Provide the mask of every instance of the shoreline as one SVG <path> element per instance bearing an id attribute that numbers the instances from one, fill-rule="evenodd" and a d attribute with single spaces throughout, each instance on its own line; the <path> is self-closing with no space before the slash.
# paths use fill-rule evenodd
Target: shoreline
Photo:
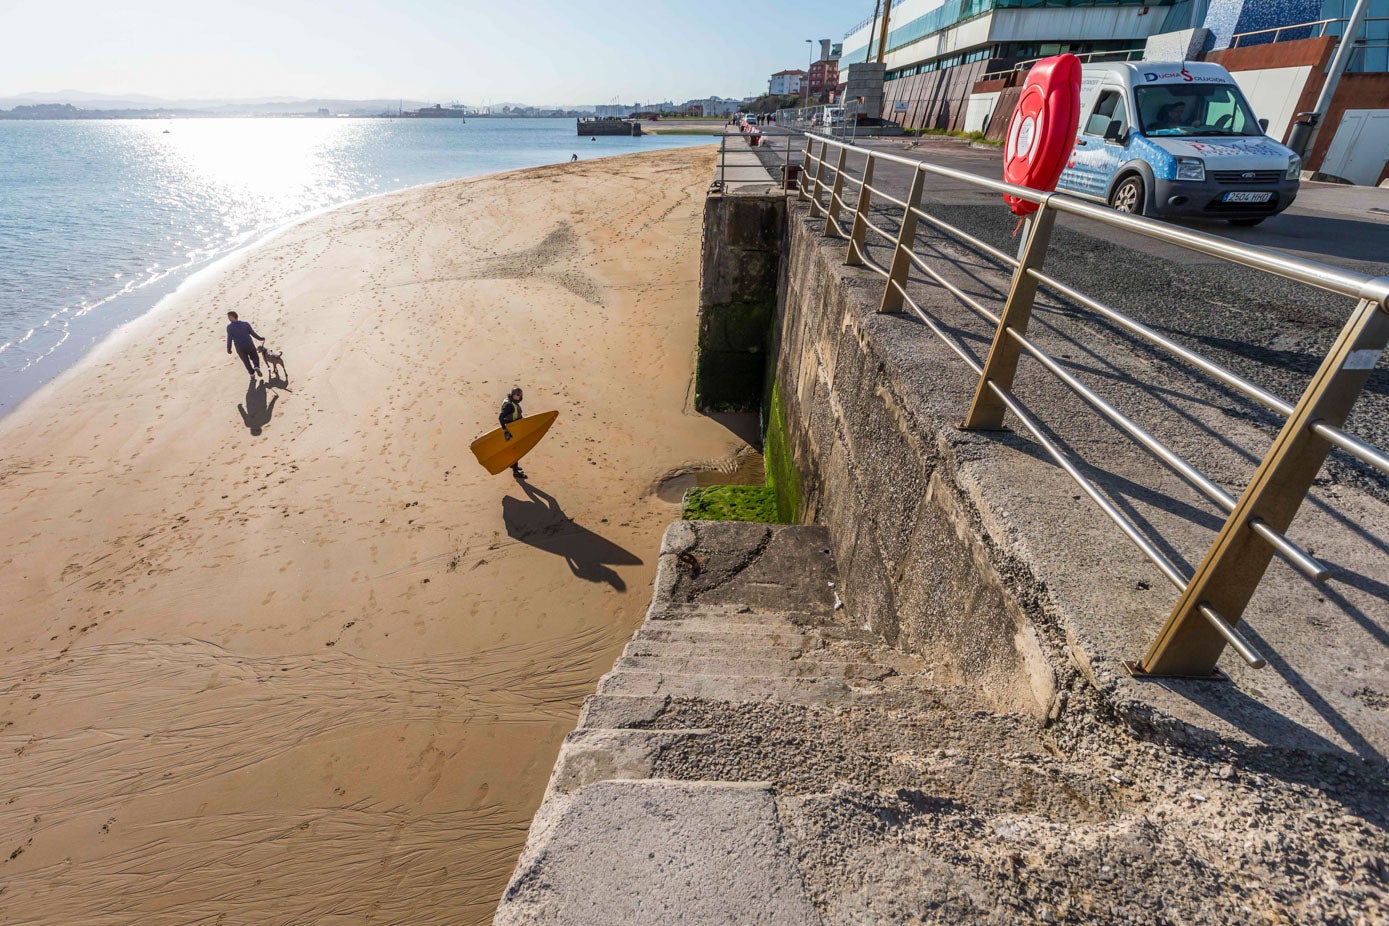
<path id="1" fill-rule="evenodd" d="M 22 392 L 7 408 L 3 403 L 9 396 L 0 393 L 0 430 L 8 418 L 17 413 L 49 387 L 55 385 L 88 362 L 126 329 L 157 313 L 166 301 L 178 296 L 180 290 L 196 283 L 201 276 L 225 271 L 236 258 L 248 256 L 258 247 L 271 243 L 277 236 L 335 210 L 367 202 L 372 199 L 475 178 L 461 177 L 418 184 L 364 196 L 315 209 L 268 228 L 253 233 L 224 252 L 171 269 L 168 273 L 128 292 L 118 293 L 103 299 L 98 305 L 135 306 L 122 312 L 119 318 L 77 348 L 80 352 L 55 371 L 27 387 L 17 387 Z M 57 349 L 42 359 L 53 356 Z"/>
<path id="2" fill-rule="evenodd" d="M 501 176 L 546 167 L 560 166 L 568 162 L 550 164 L 434 180 L 369 194 L 316 208 L 267 228 L 251 232 L 223 252 L 171 268 L 164 274 L 125 292 L 118 291 L 99 300 L 92 308 L 108 306 L 101 316 L 85 324 L 79 337 L 70 337 L 25 370 L 9 375 L 0 390 L 0 425 L 48 387 L 82 364 L 125 328 L 158 311 L 164 302 L 203 273 L 214 272 L 223 264 L 264 244 L 292 228 L 338 209 L 347 208 L 381 197 L 462 181 Z M 584 160 L 590 162 L 630 156 L 625 153 Z M 54 355 L 62 355 L 54 369 L 46 369 Z"/>
<path id="3" fill-rule="evenodd" d="M 74 920 L 117 918 L 160 924 L 223 916 L 228 924 L 344 916 L 419 923 L 488 923 L 579 706 L 642 617 L 660 535 L 679 509 L 651 491 L 665 473 L 733 457 L 744 444 L 721 423 L 685 410 L 696 332 L 699 223 L 714 152 L 695 146 L 506 172 L 382 194 L 301 222 L 189 281 L 6 416 L 0 495 L 7 590 L 0 667 L 13 682 L 0 696 L 0 768 L 16 799 L 0 808 L 0 825 L 13 839 L 4 905 L 15 920 L 62 908 Z M 499 397 L 516 382 L 527 387 L 526 413 L 561 410 L 553 431 L 527 460 L 531 482 L 488 476 L 467 451 L 472 438 L 494 426 Z M 220 317 L 234 307 L 285 353 L 289 381 L 252 385 L 222 344 Z M 155 893 L 123 890 L 131 869 L 165 886 Z"/>

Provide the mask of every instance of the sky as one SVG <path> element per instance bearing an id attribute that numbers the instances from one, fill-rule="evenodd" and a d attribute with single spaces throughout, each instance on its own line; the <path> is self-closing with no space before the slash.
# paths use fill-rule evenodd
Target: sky
<path id="1" fill-rule="evenodd" d="M 846 30 L 873 13 L 873 3 L 860 0 L 480 0 L 125 0 L 0 0 L 0 96 L 69 90 L 118 95 L 140 94 L 167 99 L 234 99 L 274 97 L 361 99 L 398 98 L 471 104 L 517 102 L 541 105 L 673 101 L 709 96 L 741 97 L 765 92 L 768 75 L 783 68 L 804 68 L 810 59 L 807 38 L 841 41 Z"/>

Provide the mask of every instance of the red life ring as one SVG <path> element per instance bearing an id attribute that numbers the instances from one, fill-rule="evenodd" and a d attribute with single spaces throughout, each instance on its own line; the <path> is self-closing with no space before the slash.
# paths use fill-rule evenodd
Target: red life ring
<path id="1" fill-rule="evenodd" d="M 1004 155 L 1004 180 L 1010 183 L 1048 192 L 1053 191 L 1073 149 L 1079 120 L 1081 65 L 1076 55 L 1065 54 L 1038 61 L 1031 69 L 1009 125 Z M 1016 215 L 1025 216 L 1037 210 L 1037 205 L 1005 194 L 1004 199 Z"/>

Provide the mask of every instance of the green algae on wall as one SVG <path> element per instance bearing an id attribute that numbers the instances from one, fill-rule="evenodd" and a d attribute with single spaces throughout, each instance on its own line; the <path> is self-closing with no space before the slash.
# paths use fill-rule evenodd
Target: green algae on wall
<path id="1" fill-rule="evenodd" d="M 682 505 L 682 520 L 746 521 L 768 523 L 779 523 L 777 504 L 773 490 L 767 486 L 719 485 L 692 488 L 685 493 Z"/>
<path id="2" fill-rule="evenodd" d="M 740 300 L 709 309 L 701 314 L 698 352 L 695 375 L 695 405 L 701 411 L 750 411 L 758 408 L 767 362 L 767 339 L 775 312 L 775 303 L 767 300 L 748 301 Z"/>
<path id="3" fill-rule="evenodd" d="M 773 381 L 766 421 L 764 444 L 764 455 L 767 483 L 775 494 L 779 523 L 799 523 L 801 512 L 801 495 L 800 478 L 792 453 L 784 403 L 781 397 L 779 384 Z"/>

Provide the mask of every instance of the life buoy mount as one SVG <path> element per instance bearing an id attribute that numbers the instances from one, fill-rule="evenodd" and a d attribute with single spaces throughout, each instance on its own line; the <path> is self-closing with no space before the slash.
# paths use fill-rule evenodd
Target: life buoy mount
<path id="1" fill-rule="evenodd" d="M 1073 148 L 1080 115 L 1081 63 L 1075 55 L 1064 54 L 1039 61 L 1031 68 L 1010 122 L 1004 150 L 1004 178 L 1006 182 L 1046 192 L 1053 192 Z M 1004 198 L 1015 215 L 1026 216 L 1037 210 L 1037 205 L 1006 194 Z"/>

